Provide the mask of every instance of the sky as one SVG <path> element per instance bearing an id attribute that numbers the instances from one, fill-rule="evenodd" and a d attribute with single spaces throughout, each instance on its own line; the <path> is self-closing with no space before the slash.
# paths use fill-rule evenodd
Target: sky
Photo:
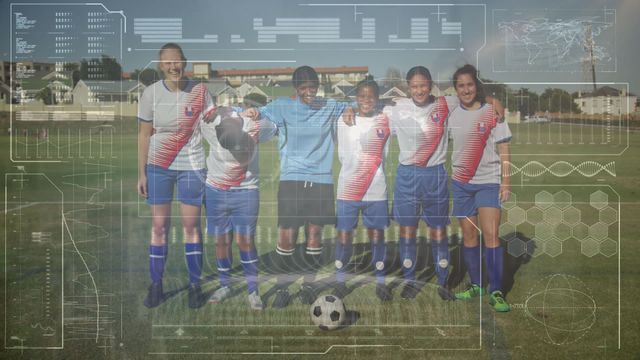
<path id="1" fill-rule="evenodd" d="M 482 77 L 502 82 L 519 83 L 515 87 L 543 88 L 547 86 L 527 84 L 532 82 L 555 83 L 581 82 L 590 79 L 584 72 L 580 59 L 585 53 L 578 36 L 584 35 L 580 21 L 592 21 L 597 58 L 597 82 L 629 82 L 631 92 L 640 93 L 640 74 L 634 66 L 640 56 L 636 30 L 640 24 L 640 1 L 571 0 L 567 1 L 455 1 L 437 7 L 437 2 L 404 1 L 401 5 L 378 1 L 355 2 L 350 5 L 333 1 L 247 0 L 222 1 L 202 0 L 173 0 L 135 1 L 107 0 L 101 3 L 110 11 L 123 11 L 108 16 L 111 22 L 110 33 L 101 40 L 104 52 L 116 57 L 126 71 L 152 66 L 161 42 L 143 42 L 141 31 L 147 31 L 147 40 L 162 38 L 155 31 L 182 29 L 180 42 L 189 60 L 212 61 L 213 69 L 301 66 L 369 66 L 370 72 L 379 79 L 385 76 L 387 69 L 394 67 L 404 72 L 414 65 L 426 65 L 437 79 L 448 80 L 456 68 L 467 63 L 478 66 Z M 99 6 L 56 6 L 54 2 L 38 2 L 46 5 L 10 6 L 10 1 L 0 0 L 4 26 L 13 26 L 12 31 L 0 34 L 0 59 L 7 60 L 20 56 L 9 46 L 19 38 L 36 47 L 33 55 L 35 60 L 52 61 L 56 57 L 51 30 L 55 24 L 51 15 L 55 11 L 75 10 L 69 20 L 80 26 L 81 17 L 91 17 L 91 11 L 104 12 Z M 323 32 L 313 32 L 313 20 L 333 28 L 343 43 L 329 42 L 305 43 L 295 35 L 277 35 L 275 43 L 260 43 L 255 19 L 262 19 L 263 27 L 275 27 L 277 21 L 289 21 L 288 26 L 303 26 L 309 38 L 322 37 Z M 76 29 L 77 38 L 70 47 L 75 54 L 84 54 L 86 49 L 77 44 L 89 41 L 85 32 Z M 364 30 L 371 18 L 375 23 L 367 29 L 375 29 L 374 42 L 350 42 L 343 39 L 362 39 Z M 15 32 L 19 16 L 29 20 L 36 19 L 37 25 L 26 33 Z M 120 45 L 119 21 L 126 23 L 127 31 L 122 36 Z M 218 43 L 205 42 L 205 36 L 218 35 Z M 63 55 L 66 60 L 79 60 L 80 55 Z M 244 39 L 245 43 L 233 43 L 231 37 Z M 171 25 L 153 27 L 159 21 Z M 391 42 L 394 36 L 404 42 Z M 300 18 L 301 23 L 290 23 Z"/>

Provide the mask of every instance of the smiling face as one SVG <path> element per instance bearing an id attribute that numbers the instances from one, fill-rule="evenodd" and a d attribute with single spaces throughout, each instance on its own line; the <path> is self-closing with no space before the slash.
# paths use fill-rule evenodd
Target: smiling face
<path id="1" fill-rule="evenodd" d="M 318 89 L 318 84 L 311 81 L 307 81 L 299 85 L 296 89 L 296 94 L 304 104 L 311 105 L 313 101 L 316 96 Z"/>
<path id="2" fill-rule="evenodd" d="M 421 106 L 428 104 L 431 88 L 430 87 L 431 85 L 429 80 L 425 76 L 420 74 L 416 74 L 408 81 L 410 95 L 412 99 L 416 105 Z"/>
<path id="3" fill-rule="evenodd" d="M 363 116 L 371 116 L 376 108 L 378 99 L 377 95 L 374 89 L 370 86 L 362 86 L 358 91 L 356 98 L 359 113 Z"/>
<path id="4" fill-rule="evenodd" d="M 462 105 L 466 108 L 473 108 L 480 104 L 476 99 L 477 93 L 477 89 L 476 84 L 473 78 L 470 74 L 463 73 L 457 77 L 455 89 L 458 97 Z"/>
<path id="5" fill-rule="evenodd" d="M 163 74 L 166 81 L 177 82 L 183 78 L 184 74 L 185 63 L 179 50 L 171 48 L 162 50 L 160 57 L 160 69 Z"/>

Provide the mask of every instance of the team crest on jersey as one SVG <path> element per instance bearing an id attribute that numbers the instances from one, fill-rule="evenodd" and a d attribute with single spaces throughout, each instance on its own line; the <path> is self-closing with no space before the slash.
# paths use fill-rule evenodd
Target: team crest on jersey
<path id="1" fill-rule="evenodd" d="M 187 105 L 185 108 L 185 114 L 188 118 L 189 117 L 193 116 L 193 109 L 191 105 Z"/>
<path id="2" fill-rule="evenodd" d="M 438 113 L 436 111 L 434 114 L 433 112 L 430 116 L 433 123 L 438 123 L 440 122 L 440 118 Z"/>
<path id="3" fill-rule="evenodd" d="M 486 126 L 485 122 L 480 122 L 478 125 L 478 131 L 480 134 L 484 134 L 486 131 Z"/>
<path id="4" fill-rule="evenodd" d="M 376 128 L 376 133 L 378 137 L 378 138 L 382 139 L 385 138 L 385 134 L 384 129 L 382 129 L 378 128 L 377 130 Z"/>

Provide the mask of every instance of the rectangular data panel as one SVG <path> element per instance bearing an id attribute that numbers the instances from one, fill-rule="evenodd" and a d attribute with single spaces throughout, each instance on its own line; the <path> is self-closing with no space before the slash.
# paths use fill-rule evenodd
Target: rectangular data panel
<path id="1" fill-rule="evenodd" d="M 5 242 L 4 246 L 5 278 L 5 348 L 16 349 L 58 349 L 63 347 L 63 218 L 63 194 L 44 174 L 5 174 Z"/>

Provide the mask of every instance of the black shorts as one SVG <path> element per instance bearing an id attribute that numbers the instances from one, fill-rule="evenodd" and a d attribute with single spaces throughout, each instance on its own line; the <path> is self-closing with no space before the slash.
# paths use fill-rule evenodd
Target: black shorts
<path id="1" fill-rule="evenodd" d="M 278 193 L 278 226 L 285 228 L 297 228 L 308 223 L 324 226 L 325 225 L 335 225 L 336 218 L 335 215 L 334 188 L 333 184 L 328 184 L 314 183 L 306 181 L 280 181 Z"/>

